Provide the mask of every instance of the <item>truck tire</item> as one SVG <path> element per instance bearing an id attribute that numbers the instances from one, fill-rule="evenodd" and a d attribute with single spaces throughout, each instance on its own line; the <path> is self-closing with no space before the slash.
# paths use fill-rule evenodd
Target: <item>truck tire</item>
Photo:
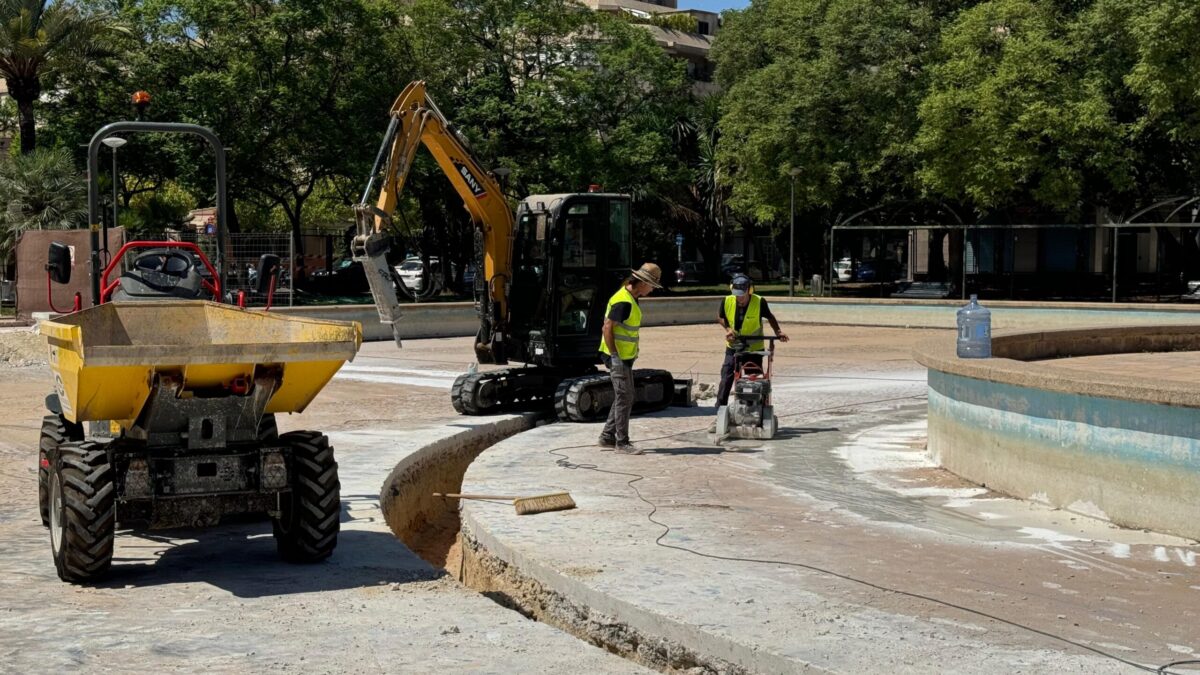
<path id="1" fill-rule="evenodd" d="M 94 580 L 104 574 L 111 566 L 115 533 L 115 472 L 110 462 L 107 445 L 91 441 L 72 441 L 60 445 L 55 453 L 49 481 L 51 548 L 58 575 L 63 581 L 78 582 Z"/>
<path id="2" fill-rule="evenodd" d="M 285 560 L 296 563 L 313 563 L 329 557 L 335 548 L 340 525 L 340 484 L 338 478 L 338 465 L 327 437 L 319 432 L 298 431 L 281 435 L 278 440 L 292 449 L 292 490 L 283 500 L 280 516 L 273 521 L 273 529 L 279 554 Z"/>
<path id="3" fill-rule="evenodd" d="M 67 441 L 83 441 L 83 434 L 81 425 L 69 422 L 60 414 L 51 414 L 43 418 L 39 442 L 38 469 L 38 496 L 40 517 L 44 527 L 49 527 L 49 507 L 50 459 L 56 452 L 59 446 Z"/>

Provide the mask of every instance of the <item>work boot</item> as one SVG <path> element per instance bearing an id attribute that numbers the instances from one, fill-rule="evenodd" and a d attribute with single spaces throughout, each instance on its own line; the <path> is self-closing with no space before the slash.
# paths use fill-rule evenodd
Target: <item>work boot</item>
<path id="1" fill-rule="evenodd" d="M 616 445 L 615 450 L 617 454 L 630 455 L 640 455 L 644 454 L 642 450 L 638 448 L 630 442 L 626 441 Z"/>
<path id="2" fill-rule="evenodd" d="M 612 451 L 616 445 L 616 441 L 615 438 L 606 436 L 601 434 L 598 439 L 597 444 L 602 451 Z"/>

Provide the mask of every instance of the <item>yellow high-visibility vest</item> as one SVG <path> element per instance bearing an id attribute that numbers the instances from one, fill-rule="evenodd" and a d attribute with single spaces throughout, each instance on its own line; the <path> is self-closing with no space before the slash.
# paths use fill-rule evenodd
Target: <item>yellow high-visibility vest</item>
<path id="1" fill-rule="evenodd" d="M 763 335 L 761 308 L 761 297 L 756 294 L 752 294 L 740 330 L 736 324 L 737 298 L 732 295 L 726 297 L 724 301 L 724 311 L 726 322 L 731 330 L 739 337 L 759 337 Z M 748 342 L 747 351 L 763 351 L 765 347 L 765 341 Z M 731 341 L 727 341 L 727 347 L 732 349 L 735 344 Z"/>
<path id="2" fill-rule="evenodd" d="M 613 306 L 623 302 L 628 302 L 631 306 L 630 316 L 623 322 L 614 322 L 613 331 L 614 342 L 620 359 L 627 361 L 637 358 L 639 351 L 639 332 L 642 316 L 639 304 L 632 294 L 623 285 L 610 299 L 605 310 L 605 317 L 607 318 Z M 608 346 L 602 336 L 600 347 L 600 351 L 611 356 Z"/>

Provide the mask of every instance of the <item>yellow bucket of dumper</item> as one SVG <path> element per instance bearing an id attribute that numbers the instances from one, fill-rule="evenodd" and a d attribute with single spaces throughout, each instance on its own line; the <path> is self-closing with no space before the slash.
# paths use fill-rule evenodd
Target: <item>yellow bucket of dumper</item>
<path id="1" fill-rule="evenodd" d="M 230 390 L 232 396 L 253 379 L 257 368 L 270 367 L 282 373 L 280 384 L 267 403 L 265 413 L 302 412 L 347 360 L 353 359 L 362 341 L 362 327 L 356 322 L 332 321 L 247 310 L 211 302 L 165 300 L 141 302 L 112 302 L 40 323 L 40 333 L 47 338 L 54 385 L 64 416 L 72 422 L 111 420 L 128 427 L 143 408 L 157 373 L 181 377 L 184 391 Z"/>

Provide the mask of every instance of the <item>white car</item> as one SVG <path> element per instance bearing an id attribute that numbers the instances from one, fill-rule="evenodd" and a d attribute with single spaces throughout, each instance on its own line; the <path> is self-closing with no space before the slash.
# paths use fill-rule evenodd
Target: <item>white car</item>
<path id="1" fill-rule="evenodd" d="M 410 256 L 394 268 L 403 285 L 411 292 L 423 293 L 424 266 L 421 257 Z M 441 284 L 439 259 L 435 256 L 430 256 L 429 261 L 432 269 L 429 281 L 436 289 Z"/>
<path id="2" fill-rule="evenodd" d="M 834 267 L 835 281 L 840 282 L 851 282 L 853 275 L 853 266 L 850 258 L 844 258 L 834 263 Z"/>

